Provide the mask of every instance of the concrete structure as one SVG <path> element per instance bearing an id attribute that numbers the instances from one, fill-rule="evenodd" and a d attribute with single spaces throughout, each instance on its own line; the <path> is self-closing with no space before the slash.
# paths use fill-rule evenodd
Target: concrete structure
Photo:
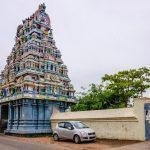
<path id="1" fill-rule="evenodd" d="M 56 46 L 52 31 L 51 24 L 49 16 L 45 11 L 46 7 L 45 4 L 41 4 L 35 12 L 31 16 L 27 18 L 18 26 L 17 31 L 15 38 L 15 44 L 10 55 L 9 55 L 7 59 L 7 63 L 4 69 L 0 75 L 0 129 L 4 129 L 7 123 L 6 132 L 11 133 L 29 134 L 38 133 L 51 133 L 50 121 L 49 119 L 52 113 L 56 110 L 64 112 L 74 100 L 74 93 L 75 91 L 68 76 L 68 71 L 67 67 L 63 62 L 61 58 L 61 52 Z"/>
<path id="2" fill-rule="evenodd" d="M 134 102 L 134 107 L 132 108 L 111 109 L 105 110 L 85 111 L 73 112 L 57 113 L 53 114 L 51 119 L 52 125 L 52 129 L 56 127 L 55 126 L 58 121 L 75 120 L 79 120 L 84 122 L 89 126 L 95 130 L 98 138 L 107 139 L 112 139 L 133 140 L 138 140 L 142 141 L 150 139 L 150 99 L 146 98 L 142 98 L 144 99 L 135 99 Z"/>

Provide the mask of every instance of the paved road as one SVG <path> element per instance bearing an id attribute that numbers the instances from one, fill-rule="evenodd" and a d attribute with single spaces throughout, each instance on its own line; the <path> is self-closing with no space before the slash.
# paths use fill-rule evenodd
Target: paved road
<path id="1" fill-rule="evenodd" d="M 0 135 L 0 150 L 62 150 L 62 147 L 61 147 L 57 145 L 49 144 L 43 145 L 45 144 L 35 144 L 27 143 L 19 141 L 17 141 L 7 137 L 7 136 Z M 67 148 L 65 149 L 63 147 L 63 150 L 68 150 Z"/>

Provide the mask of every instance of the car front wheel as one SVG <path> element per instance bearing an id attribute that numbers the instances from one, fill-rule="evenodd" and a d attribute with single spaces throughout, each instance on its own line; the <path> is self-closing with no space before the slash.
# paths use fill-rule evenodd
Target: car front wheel
<path id="1" fill-rule="evenodd" d="M 59 137 L 58 134 L 54 133 L 56 134 L 53 135 L 54 141 L 59 141 Z"/>
<path id="2" fill-rule="evenodd" d="M 75 135 L 74 138 L 74 142 L 77 144 L 81 143 L 80 137 L 77 135 Z"/>

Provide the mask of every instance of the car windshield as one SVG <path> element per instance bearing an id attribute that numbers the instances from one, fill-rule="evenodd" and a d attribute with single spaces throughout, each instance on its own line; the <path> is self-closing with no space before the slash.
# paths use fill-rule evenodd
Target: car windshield
<path id="1" fill-rule="evenodd" d="M 73 123 L 75 127 L 76 128 L 78 129 L 89 128 L 88 126 L 81 122 L 75 122 Z"/>

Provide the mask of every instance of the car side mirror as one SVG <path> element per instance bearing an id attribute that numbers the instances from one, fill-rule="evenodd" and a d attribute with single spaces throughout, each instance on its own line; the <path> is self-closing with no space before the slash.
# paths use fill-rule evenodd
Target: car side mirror
<path id="1" fill-rule="evenodd" d="M 72 126 L 68 127 L 68 130 L 73 130 L 74 128 L 75 127 Z"/>

